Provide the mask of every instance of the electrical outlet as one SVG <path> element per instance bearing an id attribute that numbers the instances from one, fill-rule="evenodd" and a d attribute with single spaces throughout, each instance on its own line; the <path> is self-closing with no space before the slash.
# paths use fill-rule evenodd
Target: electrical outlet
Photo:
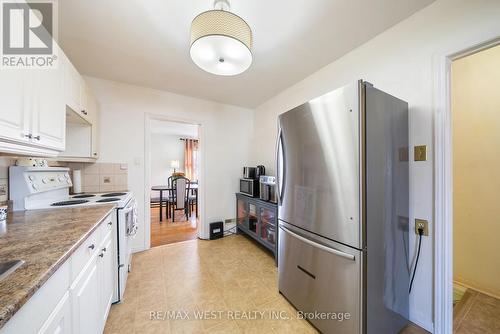
<path id="1" fill-rule="evenodd" d="M 426 145 L 422 145 L 418 146 L 415 146 L 414 149 L 414 161 L 426 161 L 427 159 L 427 149 Z"/>
<path id="2" fill-rule="evenodd" d="M 419 232 L 418 230 L 421 228 L 423 229 L 423 234 L 424 236 L 428 236 L 429 234 L 428 225 L 428 221 L 426 220 L 419 219 L 415 219 L 415 232 L 418 236 Z"/>

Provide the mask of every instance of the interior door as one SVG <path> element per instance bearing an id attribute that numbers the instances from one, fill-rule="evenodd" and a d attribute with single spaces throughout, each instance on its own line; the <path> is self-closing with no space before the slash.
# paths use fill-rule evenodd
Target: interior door
<path id="1" fill-rule="evenodd" d="M 278 147 L 278 175 L 279 219 L 314 233 L 357 248 L 361 248 L 360 223 L 360 153 L 359 84 L 357 83 L 336 90 L 295 108 L 279 116 L 280 129 Z"/>

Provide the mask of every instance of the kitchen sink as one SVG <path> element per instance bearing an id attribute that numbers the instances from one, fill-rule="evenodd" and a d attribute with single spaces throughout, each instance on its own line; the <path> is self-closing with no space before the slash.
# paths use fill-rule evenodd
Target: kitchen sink
<path id="1" fill-rule="evenodd" d="M 14 271 L 25 263 L 23 260 L 11 260 L 13 261 L 9 261 L 0 263 L 0 281 L 1 281 L 9 276 Z"/>

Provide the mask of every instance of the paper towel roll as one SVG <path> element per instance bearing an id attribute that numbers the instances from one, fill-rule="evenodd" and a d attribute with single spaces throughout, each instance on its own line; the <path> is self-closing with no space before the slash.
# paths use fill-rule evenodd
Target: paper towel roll
<path id="1" fill-rule="evenodd" d="M 82 191 L 81 170 L 73 170 L 73 193 L 77 194 L 82 192 Z"/>

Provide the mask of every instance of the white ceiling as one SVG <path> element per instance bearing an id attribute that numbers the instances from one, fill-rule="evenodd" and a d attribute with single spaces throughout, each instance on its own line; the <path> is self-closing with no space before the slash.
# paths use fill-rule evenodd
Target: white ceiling
<path id="1" fill-rule="evenodd" d="M 162 134 L 182 137 L 191 138 L 198 138 L 198 125 L 176 122 L 165 121 L 157 120 L 152 120 L 151 122 L 150 129 L 151 133 L 156 134 Z"/>
<path id="2" fill-rule="evenodd" d="M 434 1 L 426 0 L 231 0 L 232 11 L 244 18 L 252 28 L 254 39 L 254 62 L 248 71 L 236 77 L 219 77 L 205 72 L 196 67 L 189 57 L 189 43 L 190 23 L 198 13 L 212 8 L 212 0 L 105 0 L 97 1 L 65 0 L 59 2 L 59 40 L 63 49 L 82 74 L 113 80 L 246 107 L 256 107 L 281 91 L 304 78 Z"/>

